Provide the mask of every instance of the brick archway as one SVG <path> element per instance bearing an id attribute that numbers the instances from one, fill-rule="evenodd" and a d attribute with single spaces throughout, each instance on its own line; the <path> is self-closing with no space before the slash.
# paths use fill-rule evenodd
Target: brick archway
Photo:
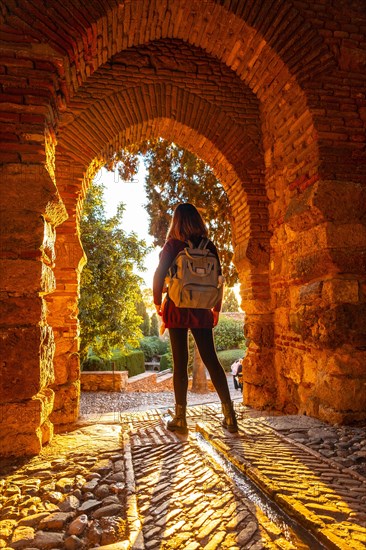
<path id="1" fill-rule="evenodd" d="M 63 7 L 51 1 L 45 13 L 32 13 L 30 4 L 20 0 L 16 6 L 5 4 L 2 21 L 5 57 L 2 89 L 6 103 L 1 115 L 5 136 L 2 175 L 8 186 L 4 260 L 5 278 L 3 343 L 7 361 L 3 369 L 2 397 L 7 404 L 4 424 L 5 452 L 36 452 L 52 434 L 52 424 L 67 425 L 77 414 L 78 380 L 76 298 L 78 273 L 84 261 L 77 233 L 77 217 L 87 182 L 105 154 L 126 143 L 158 135 L 174 139 L 206 160 L 215 170 L 226 189 L 232 206 L 236 263 L 241 277 L 243 302 L 247 315 L 246 333 L 250 341 L 246 367 L 246 402 L 256 406 L 269 406 L 290 412 L 301 412 L 336 421 L 351 421 L 365 417 L 362 365 L 365 345 L 364 314 L 365 233 L 363 204 L 365 95 L 363 88 L 364 55 L 362 26 L 365 18 L 355 1 L 350 6 L 355 21 L 351 25 L 329 0 L 313 12 L 312 7 L 278 0 L 269 14 L 267 3 L 250 0 L 231 4 L 187 1 L 158 2 L 153 10 L 147 0 L 130 3 L 89 2 L 87 8 L 74 3 Z M 22 424 L 17 420 L 22 410 L 29 421 Z M 17 349 L 26 348 L 20 367 Z M 54 255 L 55 229 L 58 224 L 56 261 Z M 14 433 L 18 434 L 16 447 L 11 445 Z M 17 311 L 22 313 L 22 325 L 16 320 Z M 340 388 L 335 397 L 331 388 Z"/>

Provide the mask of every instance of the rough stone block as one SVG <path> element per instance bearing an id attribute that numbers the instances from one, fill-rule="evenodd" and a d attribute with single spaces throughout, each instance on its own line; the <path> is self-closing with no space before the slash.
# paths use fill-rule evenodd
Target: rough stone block
<path id="1" fill-rule="evenodd" d="M 302 341 L 311 343 L 319 347 L 335 349 L 345 345 L 355 346 L 362 349 L 366 346 L 366 304 L 357 304 L 343 303 L 330 308 L 324 308 L 305 306 L 300 307 L 297 311 L 290 313 L 290 321 L 291 329 L 301 337 Z"/>
<path id="2" fill-rule="evenodd" d="M 44 300 L 39 295 L 37 292 L 31 295 L 21 296 L 8 295 L 8 293 L 2 292 L 0 294 L 0 308 L 1 312 L 0 327 L 16 327 L 30 325 L 34 326 L 39 323 L 44 324 L 46 319 L 46 305 Z"/>
<path id="3" fill-rule="evenodd" d="M 76 353 L 65 353 L 57 356 L 55 353 L 54 364 L 54 370 L 55 378 L 54 383 L 58 385 L 62 385 L 68 382 L 78 380 L 80 376 L 80 364 L 79 355 Z"/>
<path id="4" fill-rule="evenodd" d="M 252 318 L 248 316 L 245 323 L 244 330 L 244 335 L 247 340 L 252 343 L 262 347 L 269 348 L 273 347 L 274 335 L 274 328 L 272 322 L 267 322 L 263 319 L 257 321 Z"/>
<path id="5" fill-rule="evenodd" d="M 61 295 L 59 290 L 47 297 L 47 301 L 49 313 L 48 315 L 49 323 L 54 327 L 62 327 L 67 326 L 71 319 L 76 319 L 78 311 L 77 306 L 77 297 L 76 286 L 73 295 Z M 57 282 L 58 288 L 63 286 L 59 279 Z"/>
<path id="6" fill-rule="evenodd" d="M 74 334 L 70 334 L 70 330 L 64 330 L 61 328 L 54 328 L 54 335 L 56 348 L 55 350 L 55 354 L 60 355 L 67 353 L 77 353 L 79 349 L 78 337 L 78 333 L 76 330 Z"/>
<path id="7" fill-rule="evenodd" d="M 3 207 L 11 211 L 18 211 L 20 196 L 23 205 L 27 210 L 44 214 L 51 223 L 58 225 L 67 219 L 68 215 L 65 206 L 61 200 L 54 183 L 50 177 L 43 163 L 38 164 L 20 164 L 4 164 L 0 166 L 0 179 L 6 188 L 6 193 L 3 198 Z"/>
<path id="8" fill-rule="evenodd" d="M 330 280 L 324 281 L 322 291 L 322 297 L 324 301 L 330 304 L 351 303 L 357 303 L 359 300 L 359 283 L 357 280 L 341 279 L 334 279 Z"/>
<path id="9" fill-rule="evenodd" d="M 23 402 L 14 402 L 0 405 L 0 420 L 1 424 L 0 431 L 2 435 L 14 433 L 24 433 L 34 431 L 46 422 L 53 409 L 54 399 L 54 393 L 49 387 L 40 392 L 31 399 Z"/>
<path id="10" fill-rule="evenodd" d="M 321 364 L 326 364 L 325 372 L 331 376 L 352 378 L 355 379 L 359 379 L 362 385 L 362 380 L 365 376 L 366 351 L 355 351 L 352 347 L 342 349 L 339 353 L 332 353 L 328 358 L 326 362 L 322 360 Z"/>
<path id="11" fill-rule="evenodd" d="M 53 428 L 48 418 L 52 411 L 54 399 L 54 392 L 49 388 L 36 395 L 33 399 L 20 403 L 9 403 L 0 405 L 0 456 L 21 456 L 38 454 L 42 447 L 42 443 L 45 443 L 51 439 L 53 432 Z"/>
<path id="12" fill-rule="evenodd" d="M 345 377 L 338 377 L 325 374 L 320 379 L 319 385 L 317 391 L 319 401 L 323 406 L 327 406 L 338 412 L 346 411 L 361 412 L 366 410 L 366 379 L 352 379 Z"/>
<path id="13" fill-rule="evenodd" d="M 347 223 L 364 219 L 366 211 L 366 191 L 360 184 L 354 183 L 348 183 L 326 180 L 322 180 L 307 189 L 301 194 L 296 196 L 290 201 L 285 214 L 285 223 L 289 225 L 294 231 L 302 231 L 325 221 L 331 221 L 339 223 Z"/>
<path id="14" fill-rule="evenodd" d="M 44 231 L 45 222 L 41 215 L 37 212 L 5 210 L 1 210 L 1 214 L 2 232 L 1 236 L 2 240 L 2 252 L 11 251 L 17 252 L 26 251 L 35 251 L 41 248 L 44 238 Z M 18 208 L 21 206 L 19 203 Z"/>
<path id="15" fill-rule="evenodd" d="M 276 401 L 274 388 L 258 386 L 250 384 L 245 384 L 243 392 L 243 403 L 248 406 L 259 409 L 270 409 L 275 408 Z"/>
<path id="16" fill-rule="evenodd" d="M 320 280 L 315 282 L 304 285 L 299 289 L 298 294 L 298 303 L 303 304 L 313 304 L 315 300 L 319 300 L 321 298 L 322 284 L 323 284 Z"/>
<path id="17" fill-rule="evenodd" d="M 340 225 L 333 223 L 328 223 L 326 227 L 327 237 L 327 245 L 332 248 L 347 248 L 351 249 L 358 248 L 364 249 L 366 245 L 366 226 L 361 223 L 344 223 Z"/>
<path id="18" fill-rule="evenodd" d="M 0 399 L 4 402 L 20 401 L 33 397 L 43 388 L 53 382 L 54 377 L 53 366 L 54 344 L 52 329 L 48 325 L 29 328 L 23 328 L 4 330 L 0 330 L 0 353 L 3 360 L 0 370 Z"/>
<path id="19" fill-rule="evenodd" d="M 312 386 L 318 383 L 319 371 L 318 358 L 312 354 L 308 353 L 306 354 L 302 354 L 303 364 L 303 368 L 302 383 L 307 386 Z"/>
<path id="20" fill-rule="evenodd" d="M 16 433 L 8 434 L 0 438 L 0 456 L 4 457 L 11 456 L 31 456 L 39 454 L 42 449 L 42 434 L 39 428 L 32 433 Z"/>
<path id="21" fill-rule="evenodd" d="M 46 420 L 41 426 L 42 441 L 42 445 L 44 445 L 51 441 L 54 433 L 54 427 L 52 423 L 48 420 Z"/>
<path id="22" fill-rule="evenodd" d="M 50 418 L 51 421 L 54 425 L 56 431 L 56 426 L 64 424 L 71 424 L 77 420 L 79 413 L 80 385 L 80 381 L 75 381 L 75 382 L 62 386 L 58 386 L 54 387 L 55 397 L 54 409 Z"/>
<path id="23" fill-rule="evenodd" d="M 329 180 L 318 181 L 318 183 L 314 188 L 314 192 L 312 200 L 315 207 L 322 211 L 326 219 L 340 223 L 349 223 L 353 221 L 363 220 L 366 213 L 366 188 L 360 184 L 349 182 Z"/>
<path id="24" fill-rule="evenodd" d="M 86 260 L 85 254 L 83 250 L 75 223 L 71 226 L 71 222 L 67 222 L 67 226 L 69 226 L 74 233 L 60 234 L 58 232 L 56 244 L 56 255 L 58 259 L 58 269 L 80 269 L 85 264 Z"/>
<path id="25" fill-rule="evenodd" d="M 46 293 L 53 292 L 56 284 L 52 269 L 44 264 L 40 259 L 32 260 L 0 260 L 0 271 L 2 274 L 2 290 L 8 292 L 24 293 L 23 294 L 38 292 Z"/>
<path id="26" fill-rule="evenodd" d="M 273 378 L 274 374 L 273 369 L 273 354 L 272 350 L 268 351 L 264 351 L 256 353 L 252 353 L 251 347 L 250 345 L 243 363 L 243 378 L 244 382 L 261 387 L 267 386 L 271 387 L 273 383 Z"/>

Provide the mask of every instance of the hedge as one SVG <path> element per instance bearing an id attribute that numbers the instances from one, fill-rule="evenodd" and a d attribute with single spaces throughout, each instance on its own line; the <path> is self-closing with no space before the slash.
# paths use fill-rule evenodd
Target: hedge
<path id="1" fill-rule="evenodd" d="M 163 355 L 162 354 L 160 361 L 160 369 L 161 371 L 174 368 L 173 367 L 173 362 L 171 353 L 167 353 Z"/>
<path id="2" fill-rule="evenodd" d="M 231 350 L 227 350 L 219 351 L 217 354 L 221 364 L 226 372 L 230 372 L 230 368 L 232 364 L 233 363 L 238 359 L 242 358 L 245 354 L 245 351 L 242 349 L 233 349 Z"/>
<path id="3" fill-rule="evenodd" d="M 84 371 L 112 371 L 112 362 L 115 362 L 115 371 L 128 371 L 129 377 L 145 372 L 144 359 L 144 353 L 139 350 L 133 350 L 128 352 L 122 353 L 118 350 L 114 350 L 111 360 L 103 360 L 96 356 L 90 356 L 87 360 L 83 362 L 82 369 Z"/>

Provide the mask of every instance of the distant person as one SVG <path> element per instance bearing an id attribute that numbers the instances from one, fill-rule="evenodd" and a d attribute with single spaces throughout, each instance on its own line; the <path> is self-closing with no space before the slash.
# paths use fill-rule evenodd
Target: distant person
<path id="1" fill-rule="evenodd" d="M 197 209 L 191 203 L 182 203 L 175 209 L 164 247 L 160 255 L 160 261 L 154 276 L 153 286 L 154 302 L 158 315 L 162 316 L 164 325 L 169 331 L 173 357 L 173 382 L 175 398 L 175 417 L 167 423 L 167 428 L 171 431 L 181 433 L 188 433 L 186 415 L 188 380 L 188 330 L 190 329 L 196 342 L 202 360 L 208 370 L 214 386 L 221 400 L 224 419 L 222 424 L 224 428 L 231 432 L 236 432 L 238 428 L 235 413 L 231 399 L 225 372 L 217 357 L 213 337 L 213 327 L 217 325 L 221 306 L 221 298 L 212 309 L 205 309 L 177 307 L 168 294 L 162 307 L 162 296 L 165 278 L 177 255 L 187 247 L 189 241 L 197 248 L 203 239 L 207 239 L 208 231 Z M 219 262 L 217 250 L 214 244 L 207 240 L 207 249 L 214 254 Z"/>
<path id="2" fill-rule="evenodd" d="M 245 357 L 242 357 L 234 362 L 231 366 L 231 371 L 233 376 L 234 388 L 237 390 L 242 390 L 243 386 L 240 380 L 241 380 L 242 368 L 242 362 L 244 358 Z"/>

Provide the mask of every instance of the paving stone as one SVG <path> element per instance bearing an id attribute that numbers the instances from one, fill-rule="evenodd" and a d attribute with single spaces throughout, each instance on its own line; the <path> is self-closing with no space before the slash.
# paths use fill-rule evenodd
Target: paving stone
<path id="1" fill-rule="evenodd" d="M 45 550 L 56 548 L 62 548 L 64 543 L 64 535 L 61 533 L 38 531 L 35 536 L 33 543 L 34 546 L 41 549 L 47 549 Z"/>
<path id="2" fill-rule="evenodd" d="M 34 537 L 34 528 L 27 526 L 19 526 L 13 531 L 11 542 L 11 546 L 15 549 L 22 549 L 30 546 L 33 541 Z"/>
<path id="3" fill-rule="evenodd" d="M 102 506 L 106 506 L 112 504 L 120 504 L 120 500 L 118 496 L 114 495 L 110 495 L 103 499 L 102 504 Z"/>
<path id="4" fill-rule="evenodd" d="M 119 504 L 112 504 L 105 506 L 98 509 L 93 512 L 92 516 L 96 519 L 108 516 L 113 516 L 118 515 L 122 513 L 123 507 Z"/>
<path id="5" fill-rule="evenodd" d="M 19 526 L 23 525 L 33 527 L 37 526 L 41 520 L 47 517 L 49 517 L 49 513 L 47 512 L 41 512 L 36 514 L 30 515 L 19 520 L 18 523 Z"/>
<path id="6" fill-rule="evenodd" d="M 41 520 L 38 527 L 42 530 L 45 529 L 49 529 L 60 530 L 64 528 L 66 524 L 73 516 L 73 512 L 56 512 L 49 515 Z"/>
<path id="7" fill-rule="evenodd" d="M 215 533 L 211 540 L 204 546 L 204 550 L 216 550 L 222 547 L 221 544 L 225 538 L 226 536 L 226 531 L 217 531 L 219 532 Z"/>
<path id="8" fill-rule="evenodd" d="M 145 543 L 145 547 L 147 550 L 151 549 L 153 550 L 157 548 L 159 548 L 159 540 L 157 539 L 153 539 L 149 541 L 146 541 Z"/>
<path id="9" fill-rule="evenodd" d="M 250 515 L 249 511 L 244 511 L 237 514 L 233 512 L 232 520 L 228 521 L 226 525 L 228 529 L 234 529 L 238 527 L 240 523 L 244 520 Z"/>
<path id="10" fill-rule="evenodd" d="M 86 514 L 81 514 L 81 515 L 76 518 L 76 519 L 72 521 L 68 528 L 68 533 L 71 535 L 78 535 L 82 534 L 85 530 L 88 524 L 88 518 Z"/>
<path id="11" fill-rule="evenodd" d="M 100 485 L 95 489 L 94 494 L 97 499 L 102 500 L 107 497 L 110 493 L 110 488 L 108 484 L 104 484 Z"/>
<path id="12" fill-rule="evenodd" d="M 73 511 L 79 508 L 81 504 L 80 505 L 80 500 L 74 495 L 68 495 L 65 500 L 59 503 L 59 507 L 61 511 L 66 512 Z"/>
<path id="13" fill-rule="evenodd" d="M 203 525 L 203 526 L 199 531 L 196 536 L 198 540 L 201 540 L 205 538 L 211 534 L 221 523 L 221 519 L 217 519 L 209 522 Z"/>
<path id="14" fill-rule="evenodd" d="M 74 479 L 70 478 L 60 478 L 56 483 L 56 489 L 58 490 L 62 493 L 68 493 L 72 491 L 74 484 Z"/>
<path id="15" fill-rule="evenodd" d="M 91 480 L 87 482 L 81 487 L 82 491 L 87 492 L 92 492 L 96 489 L 97 485 L 98 487 L 99 479 L 91 479 Z"/>
<path id="16" fill-rule="evenodd" d="M 66 538 L 64 542 L 64 548 L 67 550 L 76 550 L 84 547 L 83 541 L 76 536 L 75 535 L 71 535 Z"/>
<path id="17" fill-rule="evenodd" d="M 94 499 L 91 499 L 84 502 L 83 503 L 78 509 L 78 512 L 85 512 L 87 513 L 91 511 L 96 509 L 101 503 L 102 502 Z"/>
<path id="18" fill-rule="evenodd" d="M 258 524 L 254 521 L 250 521 L 239 533 L 237 537 L 237 544 L 238 542 L 239 546 L 243 546 L 246 545 L 256 532 L 258 528 Z"/>

